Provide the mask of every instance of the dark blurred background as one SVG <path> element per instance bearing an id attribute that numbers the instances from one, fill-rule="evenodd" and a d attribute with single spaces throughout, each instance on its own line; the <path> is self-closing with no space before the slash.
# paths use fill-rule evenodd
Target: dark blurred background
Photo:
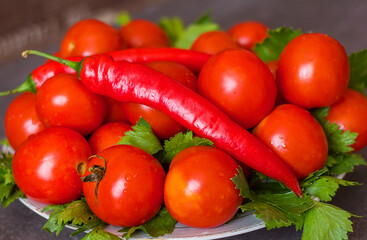
<path id="1" fill-rule="evenodd" d="M 24 81 L 32 70 L 45 61 L 38 57 L 21 58 L 20 53 L 27 49 L 36 49 L 52 53 L 58 50 L 62 38 L 69 27 L 76 22 L 84 18 L 96 18 L 111 24 L 115 23 L 116 15 L 123 10 L 128 11 L 133 18 L 143 18 L 155 21 L 159 20 L 161 16 L 180 16 L 186 24 L 193 21 L 206 11 L 210 10 L 214 21 L 220 24 L 224 31 L 237 22 L 247 20 L 259 20 L 271 28 L 286 26 L 304 31 L 321 32 L 329 35 L 340 41 L 345 47 L 348 54 L 367 48 L 367 32 L 365 28 L 367 21 L 367 0 L 361 0 L 251 0 L 148 0 L 98 0 L 0 0 L 0 91 L 11 90 Z M 11 239 L 43 240 L 50 239 L 80 239 L 80 236 L 69 238 L 70 230 L 63 231 L 58 238 L 54 234 L 50 234 L 41 229 L 46 220 L 29 210 L 17 201 L 5 209 L 0 209 L 0 240 Z M 363 186 L 342 188 L 338 192 L 332 203 L 363 218 L 352 218 L 354 229 L 354 233 L 349 234 L 350 239 L 367 239 L 367 234 L 365 230 L 367 223 L 367 187 Z M 225 240 L 255 239 L 301 239 L 301 231 L 297 232 L 292 227 L 269 231 L 264 229 L 242 235 L 229 238 Z M 0 140 L 5 137 L 3 120 L 7 106 L 15 96 L 0 97 Z M 366 168 L 361 166 L 353 173 L 347 175 L 345 179 L 366 183 L 367 179 Z M 367 156 L 365 149 L 362 155 Z"/>

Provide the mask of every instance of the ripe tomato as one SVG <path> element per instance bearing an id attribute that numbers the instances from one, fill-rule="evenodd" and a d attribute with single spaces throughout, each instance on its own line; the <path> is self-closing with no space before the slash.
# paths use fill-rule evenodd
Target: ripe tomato
<path id="1" fill-rule="evenodd" d="M 165 176 L 164 169 L 156 159 L 144 151 L 136 147 L 127 145 L 118 145 L 107 148 L 98 154 L 103 158 L 108 163 L 102 181 L 100 181 L 97 192 L 97 200 L 95 194 L 96 182 L 83 182 L 83 191 L 87 202 L 91 210 L 103 221 L 112 225 L 126 227 L 137 226 L 142 224 L 153 218 L 160 208 L 163 202 L 163 191 Z M 104 161 L 101 158 L 93 157 L 88 165 L 88 169 L 94 165 L 105 167 Z M 88 170 L 85 176 L 91 175 Z"/>
<path id="2" fill-rule="evenodd" d="M 103 122 L 106 112 L 106 104 L 104 98 L 89 91 L 77 77 L 76 75 L 70 74 L 59 74 L 47 80 L 38 90 L 36 98 L 36 111 L 43 124 L 47 127 L 54 126 L 59 126 L 71 128 L 79 132 L 83 135 L 87 135 L 93 131 Z"/>
<path id="3" fill-rule="evenodd" d="M 36 95 L 31 92 L 26 92 L 21 94 L 13 100 L 7 108 L 4 120 L 5 126 L 5 133 L 8 140 L 11 146 L 16 151 L 20 145 L 31 135 L 38 132 L 42 131 L 45 127 L 41 122 L 36 112 Z"/>
<path id="4" fill-rule="evenodd" d="M 231 179 L 237 172 L 238 164 L 226 153 L 218 149 L 206 146 L 196 146 L 185 149 L 176 155 L 173 160 L 174 163 L 167 174 L 164 191 L 164 201 L 168 211 L 178 222 L 192 227 L 203 228 L 208 228 L 220 226 L 232 218 L 236 213 L 239 207 L 242 202 L 242 198 Z"/>
<path id="5" fill-rule="evenodd" d="M 127 48 L 132 48 L 153 47 L 169 47 L 170 43 L 169 39 L 165 32 L 157 25 L 153 22 L 147 20 L 141 19 L 137 19 L 131 21 L 125 25 L 122 26 L 119 30 L 121 36 L 126 43 Z"/>
<path id="6" fill-rule="evenodd" d="M 92 154 L 96 154 L 100 152 L 108 147 L 115 145 L 120 141 L 121 137 L 125 136 L 125 132 L 132 130 L 130 125 L 123 122 L 109 122 L 111 123 L 106 123 L 102 125 L 94 131 L 90 137 L 89 136 L 88 142 L 92 150 Z"/>
<path id="7" fill-rule="evenodd" d="M 265 63 L 271 72 L 275 80 L 276 81 L 277 81 L 276 77 L 276 73 L 278 66 L 278 60 L 270 60 L 272 61 L 265 62 Z M 277 94 L 276 98 L 275 105 L 276 106 L 287 103 L 285 99 L 284 99 L 279 91 L 279 89 L 277 89 Z"/>
<path id="8" fill-rule="evenodd" d="M 158 138 L 163 140 L 168 139 L 176 134 L 185 130 L 186 128 L 163 113 L 157 110 L 142 104 L 130 103 L 126 103 L 124 106 L 124 111 L 129 121 L 134 126 L 138 120 L 142 117 L 149 123 L 153 131 Z M 178 81 L 187 87 L 188 87 L 196 92 L 197 86 L 197 79 L 195 75 L 186 66 L 173 62 L 151 62 L 146 65 Z"/>
<path id="9" fill-rule="evenodd" d="M 105 23 L 98 20 L 92 19 L 87 19 L 79 21 L 75 24 L 68 30 L 61 43 L 59 54 L 61 58 L 76 56 L 88 56 L 93 55 L 119 50 L 124 48 L 124 44 L 123 40 L 117 30 L 111 26 Z"/>
<path id="10" fill-rule="evenodd" d="M 316 33 L 307 33 L 294 38 L 283 50 L 279 58 L 277 73 L 277 83 L 281 94 L 287 102 L 293 103 L 306 108 L 322 107 L 329 106 L 339 100 L 345 92 L 347 88 L 349 80 L 349 64 L 347 55 L 343 46 L 336 40 L 324 34 Z"/>
<path id="11" fill-rule="evenodd" d="M 126 114 L 124 111 L 124 103 L 122 102 L 117 101 L 109 97 L 105 97 L 106 101 L 106 115 L 104 121 L 105 123 L 110 122 L 117 122 L 122 121 L 127 123 L 128 122 Z"/>
<path id="12" fill-rule="evenodd" d="M 82 135 L 75 131 L 67 128 L 57 127 L 53 127 L 44 130 L 29 137 L 19 148 L 15 153 L 12 164 L 12 169 L 15 182 L 23 193 L 28 197 L 38 202 L 49 204 L 64 204 L 80 198 L 82 193 L 82 183 L 81 178 L 84 174 L 91 151 L 89 145 Z"/>
<path id="13" fill-rule="evenodd" d="M 255 21 L 245 21 L 237 24 L 233 26 L 228 30 L 228 34 L 237 40 L 240 45 L 244 48 L 250 50 L 254 47 L 256 43 L 259 43 L 263 41 L 267 36 L 267 32 L 268 28 L 263 23 Z"/>
<path id="14" fill-rule="evenodd" d="M 240 46 L 236 41 L 235 39 L 230 36 L 225 32 L 221 31 L 210 31 L 202 34 L 194 41 L 191 47 L 191 50 L 196 51 L 203 52 L 209 54 L 215 54 L 223 50 L 233 48 L 240 48 Z"/>
<path id="15" fill-rule="evenodd" d="M 278 106 L 253 129 L 252 133 L 261 140 L 283 160 L 285 161 L 299 179 L 302 179 L 306 177 L 311 173 L 322 168 L 326 161 L 328 153 L 328 146 L 327 139 L 322 127 L 312 115 L 306 110 L 298 106 L 291 104 L 284 104 Z"/>
<path id="16" fill-rule="evenodd" d="M 356 141 L 351 147 L 353 147 L 355 152 L 367 145 L 367 98 L 362 94 L 352 89 L 348 89 L 345 95 L 336 103 L 330 106 L 329 112 L 326 118 L 329 121 L 338 124 L 340 129 L 345 131 L 349 130 L 358 134 Z"/>
<path id="17" fill-rule="evenodd" d="M 235 121 L 245 128 L 250 128 L 254 126 L 273 109 L 276 96 L 276 83 L 268 67 L 253 53 L 244 49 L 228 49 L 220 52 L 212 57 L 203 67 L 199 75 L 198 84 L 199 93 L 213 103 Z"/>

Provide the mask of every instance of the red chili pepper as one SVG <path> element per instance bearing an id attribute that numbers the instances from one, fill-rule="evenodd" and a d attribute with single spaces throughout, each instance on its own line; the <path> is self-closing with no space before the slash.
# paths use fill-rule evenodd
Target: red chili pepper
<path id="1" fill-rule="evenodd" d="M 194 73 L 198 73 L 201 69 L 204 64 L 211 56 L 207 54 L 199 52 L 182 49 L 174 48 L 132 48 L 108 53 L 114 61 L 126 61 L 134 63 L 145 63 L 155 61 L 170 61 L 179 63 L 184 65 L 191 69 Z M 54 61 L 49 61 L 32 71 L 31 77 L 36 84 L 37 89 L 49 78 L 62 73 L 75 73 L 75 70 L 69 67 Z M 71 57 L 66 60 L 75 61 L 81 61 L 84 57 Z"/>
<path id="2" fill-rule="evenodd" d="M 119 101 L 142 103 L 166 113 L 169 116 L 199 136 L 212 140 L 215 146 L 226 151 L 238 160 L 244 163 L 250 167 L 264 174 L 281 182 L 289 188 L 294 191 L 296 195 L 302 196 L 302 192 L 297 179 L 293 173 L 281 159 L 254 136 L 246 130 L 234 122 L 225 114 L 206 99 L 165 75 L 141 64 L 135 64 L 124 61 L 116 62 L 109 56 L 105 55 L 89 57 L 78 63 L 61 60 L 57 60 L 77 70 L 81 81 L 92 91 L 98 94 L 105 95 Z M 28 51 L 31 53 L 56 59 L 54 56 L 47 56 L 36 51 Z"/>

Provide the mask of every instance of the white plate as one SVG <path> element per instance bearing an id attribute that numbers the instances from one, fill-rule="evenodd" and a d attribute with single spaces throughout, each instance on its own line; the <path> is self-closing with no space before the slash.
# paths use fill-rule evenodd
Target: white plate
<path id="1" fill-rule="evenodd" d="M 249 214 L 242 215 L 232 220 L 228 223 L 216 228 L 205 229 L 193 228 L 177 223 L 175 228 L 172 234 L 167 234 L 161 237 L 156 238 L 162 240 L 199 240 L 216 239 L 228 237 L 245 233 L 260 229 L 265 227 L 265 226 L 262 220 L 257 218 L 253 215 L 249 213 Z M 42 212 L 42 210 L 46 205 L 34 201 L 30 199 L 19 199 L 23 204 L 36 213 L 43 217 L 47 219 L 49 218 L 49 213 Z M 143 232 L 136 232 L 131 239 L 141 240 L 142 239 L 152 239 Z M 122 234 L 117 232 L 122 228 L 113 227 L 109 225 L 105 230 L 121 237 Z M 66 227 L 74 228 L 70 226 Z"/>

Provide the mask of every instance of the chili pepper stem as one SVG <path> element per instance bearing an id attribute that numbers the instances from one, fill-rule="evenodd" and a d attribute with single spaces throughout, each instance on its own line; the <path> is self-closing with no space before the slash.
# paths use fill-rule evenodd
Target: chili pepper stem
<path id="1" fill-rule="evenodd" d="M 58 62 L 67 66 L 73 69 L 78 73 L 79 73 L 81 69 L 82 61 L 78 62 L 75 62 L 63 59 L 52 55 L 35 50 L 27 50 L 22 52 L 22 56 L 25 58 L 27 58 L 29 54 L 40 56 L 54 61 Z"/>
<path id="2" fill-rule="evenodd" d="M 20 85 L 14 89 L 8 91 L 0 92 L 0 96 L 5 96 L 17 93 L 27 92 L 27 91 L 35 93 L 37 92 L 36 85 L 34 81 L 33 80 L 31 75 L 29 75 L 29 76 L 25 82 L 24 82 Z"/>

